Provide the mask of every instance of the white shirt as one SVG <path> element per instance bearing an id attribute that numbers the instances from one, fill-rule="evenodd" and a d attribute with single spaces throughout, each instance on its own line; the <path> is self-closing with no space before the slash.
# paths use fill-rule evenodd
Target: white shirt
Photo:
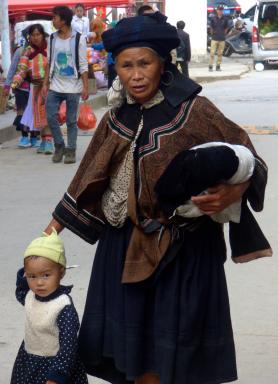
<path id="1" fill-rule="evenodd" d="M 71 23 L 72 29 L 82 34 L 86 37 L 89 37 L 90 33 L 89 21 L 88 17 L 84 16 L 82 16 L 82 18 L 77 17 L 79 16 L 74 15 Z"/>
<path id="2" fill-rule="evenodd" d="M 73 63 L 73 59 L 72 54 L 70 48 L 70 38 L 66 39 L 62 39 L 58 37 L 55 44 L 54 61 L 54 74 L 50 84 L 50 90 L 61 93 L 81 93 L 83 88 L 82 80 L 77 78 L 76 78 L 74 70 L 75 63 Z M 79 59 L 80 57 L 80 48 L 79 50 Z M 82 43 L 80 39 L 80 46 Z"/>

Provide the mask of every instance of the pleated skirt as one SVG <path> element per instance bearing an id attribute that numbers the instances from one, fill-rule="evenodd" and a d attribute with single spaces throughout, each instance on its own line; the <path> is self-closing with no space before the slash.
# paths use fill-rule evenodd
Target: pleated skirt
<path id="1" fill-rule="evenodd" d="M 121 230 L 108 225 L 99 242 L 93 265 L 79 337 L 80 353 L 88 374 L 95 376 L 114 384 L 133 384 L 135 379 L 148 372 L 158 374 L 161 384 L 215 384 L 235 381 L 237 377 L 234 343 L 224 265 L 226 254 L 225 242 L 221 225 L 209 220 L 193 232 L 185 232 L 181 238 L 172 244 L 156 272 L 148 279 L 142 282 L 133 284 L 121 284 L 125 256 L 132 230 L 132 223 L 128 220 Z"/>

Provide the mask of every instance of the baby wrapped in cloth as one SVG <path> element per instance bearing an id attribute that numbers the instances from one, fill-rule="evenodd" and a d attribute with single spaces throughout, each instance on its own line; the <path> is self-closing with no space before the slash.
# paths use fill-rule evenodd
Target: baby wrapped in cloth
<path id="1" fill-rule="evenodd" d="M 159 207 L 169 219 L 182 218 L 186 219 L 201 217 L 203 214 L 195 204 L 191 201 L 191 197 L 207 193 L 207 189 L 220 183 L 235 184 L 242 183 L 250 179 L 253 173 L 255 165 L 255 160 L 253 155 L 250 150 L 243 146 L 219 142 L 211 142 L 194 147 L 189 150 L 183 151 L 174 158 L 158 181 L 155 188 Z M 229 233 L 232 257 L 234 261 L 240 262 L 242 255 L 246 261 L 259 257 L 272 255 L 272 251 L 270 246 L 253 215 L 247 205 L 247 197 L 244 195 L 242 199 L 234 203 L 219 213 L 211 215 L 211 219 L 220 223 L 229 222 Z"/>

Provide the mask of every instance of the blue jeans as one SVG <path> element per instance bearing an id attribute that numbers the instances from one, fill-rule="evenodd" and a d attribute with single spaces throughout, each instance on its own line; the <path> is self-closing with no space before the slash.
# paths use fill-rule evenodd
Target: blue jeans
<path id="1" fill-rule="evenodd" d="M 46 104 L 46 109 L 48 124 L 51 130 L 53 137 L 55 146 L 60 144 L 64 145 L 64 141 L 63 137 L 58 120 L 58 114 L 61 103 L 65 100 L 66 102 L 66 114 L 67 136 L 67 147 L 71 149 L 76 149 L 77 135 L 77 114 L 80 97 L 80 93 L 61 93 L 49 90 L 47 97 Z"/>

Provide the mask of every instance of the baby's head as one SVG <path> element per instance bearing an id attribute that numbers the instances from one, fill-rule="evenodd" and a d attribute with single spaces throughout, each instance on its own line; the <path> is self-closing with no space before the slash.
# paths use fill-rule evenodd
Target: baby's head
<path id="1" fill-rule="evenodd" d="M 65 274 L 66 262 L 64 246 L 62 241 L 53 227 L 52 235 L 47 235 L 34 239 L 27 248 L 24 254 L 24 269 L 29 288 L 38 296 L 45 297 L 56 291 L 59 286 L 61 280 Z"/>

